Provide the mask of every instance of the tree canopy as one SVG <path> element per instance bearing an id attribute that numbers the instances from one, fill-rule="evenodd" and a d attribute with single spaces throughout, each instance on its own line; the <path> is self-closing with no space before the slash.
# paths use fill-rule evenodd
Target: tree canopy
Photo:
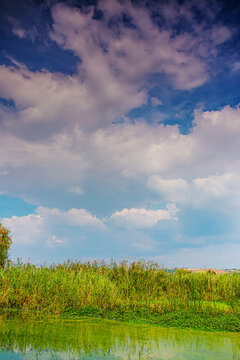
<path id="1" fill-rule="evenodd" d="M 10 230 L 3 226 L 0 221 L 0 269 L 4 267 L 5 266 L 8 259 L 8 252 L 12 243 L 12 238 L 10 234 Z"/>

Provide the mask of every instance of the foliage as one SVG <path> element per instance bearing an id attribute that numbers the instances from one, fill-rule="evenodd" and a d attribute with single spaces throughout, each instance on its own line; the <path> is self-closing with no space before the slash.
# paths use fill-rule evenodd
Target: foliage
<path id="1" fill-rule="evenodd" d="M 10 248 L 12 241 L 12 239 L 10 235 L 10 230 L 5 227 L 0 223 L 0 269 L 4 267 L 8 259 L 8 252 Z"/>
<path id="2" fill-rule="evenodd" d="M 240 331 L 240 276 L 236 273 L 218 275 L 212 272 L 204 273 L 194 273 L 183 271 L 169 272 L 155 264 L 142 261 L 130 263 L 126 262 L 108 264 L 96 261 L 84 263 L 77 261 L 68 261 L 62 264 L 38 267 L 34 265 L 20 263 L 0 270 L 0 309 L 35 310 L 40 310 L 46 313 L 109 318 L 126 321 L 145 322 L 159 324 L 166 326 L 219 330 Z"/>

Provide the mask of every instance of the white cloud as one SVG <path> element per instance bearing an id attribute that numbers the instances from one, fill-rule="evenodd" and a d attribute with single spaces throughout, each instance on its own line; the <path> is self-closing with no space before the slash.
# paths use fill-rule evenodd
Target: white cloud
<path id="1" fill-rule="evenodd" d="M 163 104 L 162 100 L 156 97 L 151 97 L 150 101 L 151 101 L 152 106 L 159 106 L 163 105 Z"/>
<path id="2" fill-rule="evenodd" d="M 105 13 L 102 20 L 92 20 L 93 8 L 89 8 L 89 12 L 82 12 L 78 9 L 59 4 L 53 7 L 52 14 L 54 21 L 51 38 L 64 48 L 73 50 L 81 59 L 82 63 L 79 69 L 88 79 L 93 87 L 104 92 L 108 91 L 114 94 L 119 93 L 119 86 L 123 89 L 127 86 L 137 89 L 150 73 L 165 73 L 170 76 L 175 87 L 181 89 L 190 89 L 204 83 L 207 78 L 205 64 L 194 54 L 193 50 L 196 45 L 195 38 L 189 35 L 172 37 L 171 31 L 167 30 L 160 31 L 157 25 L 153 22 L 147 9 L 141 6 L 135 7 L 128 2 L 121 4 L 106 0 L 99 3 L 100 9 Z M 121 20 L 121 16 L 124 12 L 130 15 L 135 27 L 127 28 Z M 112 18 L 116 23 L 116 30 L 107 26 Z M 164 48 L 164 52 L 160 49 Z"/>
<path id="3" fill-rule="evenodd" d="M 67 211 L 62 211 L 56 208 L 51 208 L 39 207 L 35 210 L 41 217 L 47 219 L 47 221 L 51 221 L 51 223 L 64 223 L 73 226 L 97 226 L 104 227 L 104 225 L 102 221 L 95 216 L 91 215 L 92 214 L 84 209 L 77 209 L 73 208 Z"/>
<path id="4" fill-rule="evenodd" d="M 9 99 L 13 99 L 17 108 L 17 113 L 8 111 L 3 112 L 3 126 L 13 133 L 17 133 L 20 136 L 30 138 L 39 138 L 46 137 L 58 132 L 64 128 L 71 128 L 76 124 L 85 130 L 94 129 L 105 124 L 111 124 L 115 117 L 129 110 L 134 106 L 140 106 L 143 102 L 145 98 L 145 93 L 133 91 L 129 88 L 122 89 L 120 84 L 117 94 L 108 88 L 104 92 L 104 89 L 94 89 L 86 80 L 85 82 L 77 75 L 69 76 L 58 73 L 51 73 L 45 70 L 33 72 L 21 65 L 18 68 L 2 66 L 0 68 L 0 96 Z M 103 84 L 107 83 L 103 79 Z"/>
<path id="5" fill-rule="evenodd" d="M 149 188 L 155 191 L 161 195 L 166 199 L 168 199 L 168 201 L 177 202 L 184 202 L 188 199 L 189 191 L 189 187 L 187 182 L 183 179 L 182 178 L 164 179 L 161 177 L 156 175 L 152 175 L 148 180 L 147 185 Z"/>
<path id="6" fill-rule="evenodd" d="M 208 77 L 205 64 L 194 51 L 196 47 L 195 36 L 189 39 L 190 35 L 173 37 L 170 30 L 160 30 L 157 25 L 153 22 L 147 9 L 142 7 L 133 7 L 130 3 L 124 4 L 103 1 L 99 4 L 104 13 L 104 17 L 101 21 L 92 19 L 93 9 L 90 7 L 88 12 L 82 12 L 76 8 L 71 8 L 61 4 L 55 5 L 52 10 L 53 22 L 53 30 L 50 35 L 57 43 L 65 49 L 70 49 L 80 58 L 77 73 L 71 76 L 58 73 L 52 73 L 46 70 L 36 71 L 30 71 L 23 65 L 12 60 L 15 66 L 0 66 L 0 96 L 14 101 L 18 112 L 2 108 L 3 126 L 19 136 L 27 138 L 45 138 L 66 128 L 72 128 L 77 124 L 82 129 L 92 131 L 99 127 L 109 125 L 117 117 L 123 115 L 133 108 L 138 107 L 145 103 L 147 99 L 148 76 L 154 73 L 167 73 L 176 88 L 189 89 L 201 85 Z M 121 12 L 128 12 L 137 27 L 128 29 L 120 19 Z M 17 26 L 13 19 L 15 32 L 20 37 L 27 36 L 27 31 Z M 113 15 L 116 21 L 117 31 L 108 27 L 109 21 Z M 152 101 L 156 105 L 156 97 Z"/>
<path id="7" fill-rule="evenodd" d="M 217 181 L 221 183 L 230 198 L 235 199 L 238 189 L 239 161 L 240 109 L 227 106 L 221 110 L 209 112 L 195 112 L 195 125 L 191 133 L 184 135 L 180 134 L 177 126 L 165 126 L 161 124 L 152 126 L 142 122 L 131 124 L 116 124 L 103 129 L 99 129 L 90 134 L 85 134 L 76 126 L 73 131 L 69 130 L 62 131 L 47 140 L 35 142 L 18 138 L 5 130 L 0 133 L 0 185 L 1 191 L 25 198 L 34 203 L 39 203 L 43 193 L 55 197 L 57 192 L 67 193 L 72 192 L 79 193 L 85 186 L 87 180 L 97 177 L 99 185 L 108 182 L 118 187 L 126 183 L 147 184 L 148 188 L 163 196 L 165 200 L 179 203 L 190 202 L 200 198 L 204 193 L 207 198 L 206 186 L 202 183 Z"/>
<path id="8" fill-rule="evenodd" d="M 2 191 L 8 193 L 21 197 L 33 203 L 41 203 L 39 196 L 36 194 L 46 193 L 50 192 L 54 194 L 59 191 L 65 191 L 76 183 L 82 183 L 86 169 L 86 164 L 82 157 L 81 153 L 75 154 L 67 148 L 66 144 L 61 143 L 57 140 L 47 144 L 34 143 L 17 139 L 11 136 L 6 136 L 2 133 L 0 136 L 1 140 L 0 149 L 1 154 L 0 167 L 8 171 L 5 175 L 0 176 L 0 182 Z"/>
<path id="9" fill-rule="evenodd" d="M 151 210 L 140 208 L 124 209 L 120 211 L 116 211 L 111 217 L 117 225 L 124 226 L 128 226 L 136 228 L 147 228 L 151 227 L 155 225 L 160 221 L 165 220 L 178 220 L 175 216 L 178 210 L 174 204 L 172 204 L 167 207 L 167 210 L 160 209 L 156 210 Z"/>
<path id="10" fill-rule="evenodd" d="M 82 10 L 57 3 L 52 9 L 53 24 L 50 36 L 62 49 L 71 50 L 79 60 L 76 73 L 69 75 L 51 72 L 45 69 L 34 71 L 12 59 L 12 66 L 0 65 L 0 96 L 14 102 L 15 109 L 0 104 L 0 188 L 2 193 L 19 196 L 32 203 L 46 205 L 27 216 L 3 219 L 14 232 L 19 243 L 30 243 L 44 238 L 49 246 L 61 245 L 67 239 L 58 237 L 51 228 L 60 224 L 75 227 L 93 227 L 104 230 L 104 222 L 131 228 L 151 228 L 163 220 L 175 220 L 176 207 L 155 210 L 145 209 L 146 196 L 156 196 L 155 205 L 161 200 L 176 203 L 178 207 L 199 206 L 218 210 L 226 207 L 225 212 L 232 213 L 235 205 L 239 205 L 240 162 L 239 157 L 240 109 L 228 106 L 218 111 L 195 111 L 194 126 L 190 134 L 182 135 L 177 126 L 158 124 L 150 125 L 142 120 L 134 123 L 126 117 L 129 111 L 148 102 L 155 106 L 162 105 L 161 100 L 155 97 L 149 99 L 148 91 L 152 85 L 148 78 L 155 74 L 164 74 L 164 78 L 176 89 L 189 90 L 204 84 L 210 75 L 209 63 L 217 54 L 219 46 L 231 37 L 232 31 L 223 25 L 212 26 L 211 21 L 218 12 L 205 2 L 198 2 L 195 7 L 206 14 L 201 24 L 196 20 L 190 5 L 179 6 L 177 2 L 162 4 L 154 11 L 162 11 L 164 21 L 160 26 L 155 22 L 147 7 L 134 5 L 130 2 L 103 0 L 98 5 L 103 12 L 103 17 L 97 20 L 93 18 L 93 7 Z M 86 197 L 96 196 L 96 202 L 109 185 L 117 190 L 111 193 L 111 202 L 106 195 L 106 204 L 110 207 L 126 201 L 125 209 L 113 213 L 111 217 L 101 220 L 84 209 L 73 209 L 66 211 L 55 208 L 47 208 L 46 199 L 51 199 L 51 206 L 66 207 L 65 201 L 83 201 L 86 208 L 93 206 L 91 198 L 87 204 Z M 30 31 L 13 22 L 12 32 L 20 38 L 30 36 Z M 179 21 L 189 23 L 192 31 L 179 34 L 172 30 Z M 135 241 L 134 247 L 151 250 L 155 244 L 150 242 Z M 135 188 L 143 192 L 143 202 L 139 191 L 137 205 L 129 201 L 129 188 L 136 199 Z M 122 19 L 124 12 L 133 26 L 127 26 Z M 111 124 L 116 118 L 124 119 L 122 124 Z M 236 62 L 233 69 L 238 70 L 240 65 Z"/>
<path id="11" fill-rule="evenodd" d="M 148 77 L 154 73 L 163 73 L 172 80 L 173 87 L 180 89 L 191 89 L 204 83 L 208 77 L 207 65 L 208 53 L 212 58 L 217 51 L 217 45 L 227 40 L 231 35 L 230 30 L 222 26 L 197 29 L 190 9 L 185 6 L 180 16 L 194 24 L 194 33 L 174 34 L 168 26 L 159 28 L 154 22 L 146 8 L 125 3 L 104 1 L 98 4 L 104 13 L 102 20 L 94 20 L 92 7 L 84 12 L 59 3 L 52 8 L 53 24 L 51 36 L 62 48 L 72 50 L 79 58 L 78 71 L 73 75 L 54 73 L 46 70 L 32 71 L 15 61 L 12 66 L 0 65 L 0 96 L 15 101 L 15 111 L 1 105 L 0 146 L 0 184 L 1 192 L 21 197 L 32 203 L 44 204 L 44 199 L 64 195 L 62 202 L 74 194 L 84 196 L 83 189 L 87 189 L 89 180 L 97 179 L 101 191 L 110 184 L 123 192 L 113 196 L 125 196 L 128 200 L 128 193 L 123 194 L 129 183 L 157 193 L 167 202 L 174 202 L 181 206 L 209 206 L 209 200 L 213 209 L 220 204 L 214 201 L 228 198 L 228 210 L 239 201 L 239 155 L 240 109 L 227 106 L 219 111 L 195 111 L 194 126 L 191 133 L 184 135 L 180 133 L 178 127 L 160 124 L 150 125 L 143 121 L 132 124 L 125 114 L 133 108 L 141 106 L 147 101 Z M 14 226 L 20 226 L 21 221 L 28 221 L 37 234 L 39 215 L 45 225 L 48 221 L 61 222 L 73 226 L 102 226 L 104 222 L 82 209 L 65 210 L 38 208 L 38 213 L 29 218 L 11 220 Z M 168 210 L 147 210 L 143 208 L 131 208 L 116 212 L 111 217 L 116 223 L 140 227 L 152 227 L 162 219 L 173 219 L 174 215 Z M 135 26 L 127 27 L 121 19 L 122 12 L 128 13 Z M 171 23 L 175 21 L 174 9 L 170 6 L 164 17 Z M 125 123 L 112 125 L 112 121 L 119 116 L 123 117 Z M 151 101 L 152 105 L 160 105 L 160 100 L 152 96 Z M 113 15 L 116 28 L 110 30 L 109 23 Z"/>
<path id="12" fill-rule="evenodd" d="M 125 119 L 125 124 L 110 125 L 115 117 L 125 115 L 130 109 L 143 105 L 147 99 L 148 75 L 154 73 L 164 73 L 171 77 L 176 88 L 189 89 L 203 83 L 208 76 L 203 54 L 200 58 L 197 50 L 207 37 L 205 31 L 202 36 L 194 26 L 194 36 L 189 33 L 172 36 L 170 28 L 159 28 L 154 22 L 147 8 L 124 2 L 101 1 L 99 5 L 104 14 L 101 20 L 92 19 L 93 10 L 90 6 L 86 12 L 59 3 L 52 8 L 53 26 L 51 36 L 63 49 L 70 49 L 80 58 L 77 73 L 73 75 L 66 75 L 45 70 L 31 71 L 21 64 L 13 60 L 13 66 L 0 66 L 0 96 L 14 101 L 16 108 L 13 112 L 8 107 L 0 106 L 1 123 L 0 140 L 0 183 L 1 191 L 23 197 L 29 201 L 39 203 L 44 192 L 54 196 L 59 192 L 80 194 L 86 181 L 96 175 L 100 183 L 107 177 L 111 183 L 128 181 L 146 183 L 153 189 L 153 179 L 161 179 L 161 191 L 169 201 L 175 201 L 176 197 L 188 197 L 183 189 L 183 182 L 191 182 L 196 178 L 203 178 L 220 174 L 238 172 L 239 128 L 239 110 L 228 107 L 216 112 L 195 112 L 195 125 L 191 134 L 181 135 L 177 126 L 149 125 L 143 122 L 132 124 Z M 221 34 L 222 41 L 226 41 L 230 34 L 229 30 L 220 26 L 214 29 L 213 33 Z M 181 9 L 181 16 L 195 24 L 191 10 L 186 6 Z M 121 18 L 123 12 L 129 14 L 135 26 L 127 28 Z M 169 6 L 165 16 L 170 22 L 176 20 L 174 6 Z M 113 15 L 116 28 L 110 30 L 109 21 Z M 206 47 L 208 51 L 212 45 L 206 40 Z M 152 102 L 156 104 L 156 98 L 152 98 Z M 182 190 L 181 196 L 178 190 L 179 186 Z M 227 146 L 222 147 L 223 141 Z"/>
<path id="13" fill-rule="evenodd" d="M 167 201 L 171 201 L 182 205 L 201 206 L 209 206 L 212 201 L 213 205 L 216 199 L 225 199 L 225 207 L 226 205 L 226 199 L 229 204 L 229 199 L 232 204 L 240 205 L 240 174 L 228 173 L 229 172 L 219 175 L 209 175 L 208 177 L 196 178 L 188 182 L 181 178 L 164 179 L 160 176 L 156 175 L 152 175 L 148 180 L 147 185 L 148 188 L 158 194 Z"/>
<path id="14" fill-rule="evenodd" d="M 236 195 L 240 196 L 240 176 L 236 176 L 235 174 L 231 173 L 224 173 L 226 174 L 218 175 L 212 175 L 205 178 L 198 178 L 194 179 L 194 184 L 197 189 L 201 189 L 206 195 L 211 196 L 218 198 L 222 198 L 231 196 L 232 195 L 236 196 Z"/>
<path id="15" fill-rule="evenodd" d="M 16 216 L 14 216 L 10 218 L 3 218 L 2 221 L 3 225 L 10 229 L 12 235 L 14 239 L 14 242 L 28 245 L 34 243 L 40 236 L 45 234 L 42 233 L 44 225 L 44 221 L 42 217 L 39 215 L 34 214 L 30 214 L 30 215 L 20 217 Z"/>
<path id="16" fill-rule="evenodd" d="M 136 177 L 157 173 L 166 172 L 177 166 L 184 165 L 194 154 L 194 143 L 191 138 L 180 134 L 178 128 L 174 126 L 163 127 L 165 125 L 151 126 L 145 123 L 137 123 L 133 125 L 127 124 L 113 126 L 106 129 L 95 132 L 92 137 L 92 145 L 105 164 L 104 169 L 107 167 L 117 170 L 125 175 L 129 174 Z"/>
<path id="17" fill-rule="evenodd" d="M 25 216 L 14 216 L 10 218 L 3 218 L 1 221 L 3 225 L 10 229 L 14 240 L 14 244 L 22 244 L 29 245 L 39 241 L 44 242 L 51 247 L 64 244 L 67 240 L 58 237 L 51 232 L 60 225 L 66 226 L 66 225 L 82 227 L 96 227 L 104 229 L 105 227 L 104 223 L 99 219 L 84 209 L 71 209 L 67 211 L 61 211 L 56 208 L 49 209 L 51 208 L 38 207 L 34 214 L 30 214 Z"/>
<path id="18" fill-rule="evenodd" d="M 186 144 L 186 146 L 189 150 L 189 156 L 182 157 L 182 163 L 178 162 L 163 171 L 156 171 L 154 175 L 149 176 L 147 183 L 148 188 L 162 196 L 167 201 L 173 201 L 178 203 L 205 205 L 211 202 L 214 208 L 214 200 L 226 198 L 228 204 L 239 204 L 239 181 L 240 177 L 239 166 L 239 156 L 240 114 L 240 107 L 232 108 L 228 106 L 219 111 L 195 112 L 195 126 L 192 132 L 185 136 L 191 147 Z M 176 137 L 176 156 L 179 156 L 177 148 L 180 137 Z M 168 155 L 166 150 L 166 160 Z M 168 145 L 171 143 L 167 140 Z"/>

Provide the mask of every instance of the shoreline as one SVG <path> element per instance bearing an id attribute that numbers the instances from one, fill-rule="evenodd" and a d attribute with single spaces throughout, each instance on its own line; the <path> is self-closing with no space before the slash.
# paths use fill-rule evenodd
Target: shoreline
<path id="1" fill-rule="evenodd" d="M 77 312 L 67 311 L 69 312 L 55 314 L 39 310 L 6 309 L 0 309 L 0 317 L 3 316 L 5 320 L 14 318 L 29 319 L 42 319 L 49 318 L 61 320 L 68 320 L 77 321 L 91 319 L 111 321 L 121 324 L 148 326 L 154 326 L 165 329 L 193 331 L 201 331 L 234 333 L 239 334 L 240 330 L 240 319 L 238 316 L 230 314 L 226 315 L 220 315 L 210 316 L 203 313 L 196 313 L 185 310 L 186 311 L 181 311 L 171 312 L 164 314 L 139 313 L 139 311 L 130 311 L 123 313 L 119 313 L 119 311 L 102 311 L 98 309 L 82 309 Z"/>

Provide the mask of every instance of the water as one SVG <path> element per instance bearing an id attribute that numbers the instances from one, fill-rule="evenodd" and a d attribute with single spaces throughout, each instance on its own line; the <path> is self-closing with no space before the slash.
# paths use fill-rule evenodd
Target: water
<path id="1" fill-rule="evenodd" d="M 38 359 L 43 360 L 91 359 L 99 360 L 103 359 L 112 360 L 130 360 L 134 359 L 148 360 L 152 359 L 167 360 L 240 360 L 240 334 L 203 332 L 195 331 L 169 330 L 151 326 L 135 325 L 128 325 L 110 321 L 82 319 L 78 320 L 63 320 L 52 317 L 44 318 L 40 317 L 18 316 L 0 315 L 0 360 Z"/>

